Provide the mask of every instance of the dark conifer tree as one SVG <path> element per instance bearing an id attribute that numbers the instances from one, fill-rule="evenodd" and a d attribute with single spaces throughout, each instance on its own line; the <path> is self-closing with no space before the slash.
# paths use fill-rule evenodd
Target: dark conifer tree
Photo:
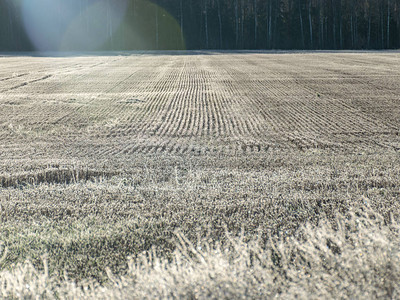
<path id="1" fill-rule="evenodd" d="M 121 20 L 115 20 L 112 16 L 115 2 L 108 0 L 52 0 L 58 3 L 67 3 L 71 20 L 75 18 L 80 20 L 80 35 L 91 37 L 101 35 L 106 41 L 100 45 L 70 45 L 71 50 L 124 50 L 147 49 L 200 49 L 204 48 L 223 49 L 394 49 L 400 47 L 400 0 L 181 0 L 115 0 L 121 2 L 126 2 L 126 11 Z M 22 6 L 27 1 L 17 0 L 0 0 L 0 50 L 4 51 L 35 50 L 25 28 Z M 59 23 L 48 25 L 62 37 L 67 27 L 63 22 L 65 18 L 60 4 Z M 92 15 L 85 13 L 87 9 L 95 4 L 100 8 Z M 29 0 L 42 6 L 46 0 Z"/>

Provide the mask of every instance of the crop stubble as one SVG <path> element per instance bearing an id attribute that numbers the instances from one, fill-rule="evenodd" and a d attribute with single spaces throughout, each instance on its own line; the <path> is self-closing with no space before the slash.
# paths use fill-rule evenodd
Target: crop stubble
<path id="1" fill-rule="evenodd" d="M 352 202 L 362 202 L 365 196 L 370 198 L 374 207 L 382 214 L 398 213 L 397 204 L 399 194 L 400 62 L 398 52 L 322 53 L 204 52 L 149 53 L 127 53 L 120 55 L 69 55 L 64 57 L 0 56 L 0 213 L 3 235 L 10 248 L 19 250 L 8 259 L 13 262 L 29 257 L 40 261 L 40 250 L 53 255 L 53 269 L 67 268 L 76 278 L 99 276 L 106 266 L 112 266 L 116 272 L 129 254 L 148 249 L 154 244 L 172 248 L 169 239 L 177 227 L 193 239 L 201 226 L 217 239 L 226 224 L 230 230 L 252 231 L 263 225 L 266 233 L 292 232 L 302 223 L 319 218 L 319 213 L 334 217 L 335 212 L 346 210 Z M 12 236 L 20 227 L 24 228 L 18 237 Z M 33 232 L 41 232 L 41 237 L 32 239 Z M 81 250 L 74 248 L 80 243 L 85 246 Z"/>
<path id="2" fill-rule="evenodd" d="M 398 88 L 399 70 L 398 54 L 363 53 L 323 54 L 229 54 L 219 53 L 214 55 L 147 55 L 51 58 L 31 57 L 1 59 L 2 70 L 0 80 L 2 114 L 0 122 L 2 141 L 19 140 L 34 136 L 35 142 L 42 141 L 59 153 L 67 151 L 75 156 L 94 156 L 101 158 L 123 154 L 163 152 L 172 153 L 221 153 L 225 155 L 266 151 L 270 148 L 327 148 L 366 147 L 399 148 Z M 92 144 L 76 153 L 74 144 L 85 141 L 100 145 L 95 151 Z M 47 141 L 48 132 L 54 132 L 58 139 L 70 141 L 63 145 Z"/>

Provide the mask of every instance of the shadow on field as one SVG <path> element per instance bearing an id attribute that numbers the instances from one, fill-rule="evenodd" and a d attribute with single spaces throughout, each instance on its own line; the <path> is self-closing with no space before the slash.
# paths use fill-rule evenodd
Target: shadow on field
<path id="1" fill-rule="evenodd" d="M 18 174 L 11 176 L 4 175 L 0 175 L 0 188 L 6 188 L 13 187 L 15 188 L 32 184 L 33 185 L 37 185 L 42 183 L 53 184 L 66 184 L 75 183 L 81 181 L 86 181 L 91 180 L 97 178 L 110 178 L 118 173 L 113 172 L 99 171 L 95 170 L 83 169 L 70 169 L 50 168 L 39 172 L 29 173 L 24 173 Z"/>
<path id="2" fill-rule="evenodd" d="M 373 53 L 395 53 L 399 54 L 400 50 L 332 50 L 214 50 L 209 50 L 153 50 L 145 51 L 141 50 L 135 51 L 81 51 L 59 52 L 54 51 L 44 52 L 0 52 L 0 57 L 79 57 L 91 57 L 136 56 L 146 55 L 149 56 L 162 56 L 166 55 L 177 56 L 204 55 L 218 55 L 241 54 L 241 55 L 248 54 L 280 54 L 278 55 L 287 54 L 331 54 L 346 53 L 350 54 Z"/>

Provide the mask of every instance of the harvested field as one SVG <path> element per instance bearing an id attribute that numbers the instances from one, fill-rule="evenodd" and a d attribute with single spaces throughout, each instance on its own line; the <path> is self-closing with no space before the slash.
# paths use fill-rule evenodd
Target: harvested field
<path id="1" fill-rule="evenodd" d="M 0 246 L 9 251 L 0 262 L 0 283 L 20 273 L 6 274 L 7 270 L 20 270 L 14 265 L 29 260 L 35 268 L 49 273 L 54 280 L 63 280 L 65 273 L 72 280 L 92 279 L 109 285 L 115 276 L 150 276 L 140 282 L 127 280 L 130 288 L 137 286 L 135 297 L 239 297 L 247 289 L 249 297 L 295 296 L 294 287 L 300 288 L 299 297 L 306 297 L 316 293 L 324 297 L 399 296 L 400 270 L 392 265 L 398 258 L 398 233 L 400 210 L 400 52 L 228 52 L 195 51 L 191 52 L 150 52 L 24 56 L 0 55 Z M 266 268 L 284 290 L 263 286 L 271 292 L 258 294 L 251 289 L 258 287 L 254 278 L 244 276 L 238 264 L 225 271 L 243 281 L 237 290 L 224 287 L 221 275 L 217 270 L 211 275 L 200 272 L 195 265 L 189 276 L 215 276 L 215 280 L 182 282 L 178 279 L 164 284 L 172 290 L 164 290 L 151 281 L 152 276 L 168 276 L 162 271 L 142 266 L 132 272 L 132 267 L 152 249 L 159 260 L 187 254 L 190 243 L 205 243 L 210 247 L 238 247 L 246 253 L 253 253 L 245 245 L 253 245 L 260 255 L 292 255 L 291 246 L 303 252 L 304 235 L 319 240 L 324 236 L 333 255 L 328 258 L 351 267 L 355 275 L 366 262 L 345 260 L 360 252 L 370 259 L 364 283 L 358 289 L 356 276 L 348 290 L 333 283 L 344 275 L 333 266 L 318 265 L 314 286 L 322 284 L 317 277 L 325 271 L 334 274 L 325 291 L 281 272 L 286 267 L 294 272 L 305 265 L 273 258 Z M 364 244 L 368 231 L 387 239 L 381 246 L 382 269 L 374 268 L 373 246 Z M 346 232 L 360 213 L 367 225 L 352 241 L 358 246 L 345 248 Z M 33 275 L 25 280 L 45 287 L 42 295 L 48 295 L 60 286 Z M 207 266 L 223 259 L 207 249 Z M 377 275 L 385 277 L 386 284 L 369 285 Z M 228 253 L 226 263 L 247 264 Z M 120 283 L 118 296 L 134 295 Z M 330 247 L 334 232 L 339 232 L 341 241 Z M 209 286 L 207 294 L 196 290 L 197 284 Z M 313 261 L 314 249 L 307 252 L 303 259 Z M 16 293 L 17 287 L 4 292 L 3 297 Z M 110 287 L 102 296 L 109 298 L 114 290 Z M 350 224 L 345 230 L 339 226 L 340 222 Z M 184 286 L 172 288 L 178 281 Z M 301 276 L 314 273 L 312 268 Z M 37 295 L 25 289 L 26 295 Z"/>

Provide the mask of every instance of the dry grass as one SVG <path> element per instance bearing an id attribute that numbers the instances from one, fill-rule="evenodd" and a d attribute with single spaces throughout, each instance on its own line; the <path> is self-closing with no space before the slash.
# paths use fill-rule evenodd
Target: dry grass
<path id="1" fill-rule="evenodd" d="M 203 239 L 194 244 L 181 233 L 176 233 L 176 249 L 167 259 L 154 248 L 129 260 L 127 273 L 123 276 L 116 276 L 108 269 L 108 284 L 101 286 L 95 281 L 76 283 L 72 281 L 64 273 L 64 280 L 60 281 L 49 276 L 46 258 L 44 261 L 44 271 L 37 271 L 31 263 L 19 264 L 10 271 L 0 271 L 1 298 L 38 298 L 97 299 L 145 299 L 168 298 L 209 299 L 228 299 L 249 298 L 253 299 L 278 298 L 300 298 L 304 299 L 339 298 L 365 299 L 388 298 L 395 299 L 399 297 L 400 283 L 400 253 L 399 244 L 400 223 L 392 219 L 388 223 L 366 203 L 364 207 L 351 210 L 345 215 L 339 215 L 333 225 L 323 219 L 318 226 L 309 225 L 303 226 L 292 237 L 280 238 L 272 237 L 265 243 L 259 236 L 249 240 L 242 236 L 235 238 L 226 233 L 226 243 Z"/>
<path id="2" fill-rule="evenodd" d="M 270 297 L 293 298 L 398 298 L 400 191 L 399 85 L 400 67 L 397 52 L 276 54 L 254 53 L 188 53 L 179 54 L 82 57 L 0 57 L 0 238 L 2 249 L 7 251 L 0 263 L 0 297 L 123 298 L 266 298 Z"/>

